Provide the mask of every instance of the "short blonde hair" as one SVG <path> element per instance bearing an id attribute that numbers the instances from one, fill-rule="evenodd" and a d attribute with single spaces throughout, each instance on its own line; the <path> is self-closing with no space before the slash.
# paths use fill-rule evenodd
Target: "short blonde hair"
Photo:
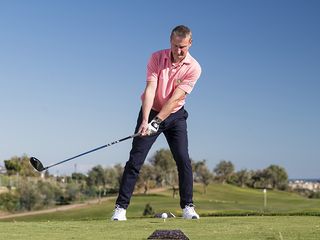
<path id="1" fill-rule="evenodd" d="M 191 41 L 192 37 L 192 33 L 190 29 L 187 26 L 181 25 L 177 26 L 172 30 L 170 37 L 171 40 L 173 36 L 177 36 L 185 38 L 189 37 Z"/>

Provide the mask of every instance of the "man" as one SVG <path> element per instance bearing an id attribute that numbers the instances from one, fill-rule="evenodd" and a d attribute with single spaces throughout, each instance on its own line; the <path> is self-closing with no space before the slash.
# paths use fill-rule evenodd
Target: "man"
<path id="1" fill-rule="evenodd" d="M 126 220 L 126 210 L 129 204 L 139 172 L 152 145 L 160 134 L 164 133 L 176 163 L 178 169 L 180 201 L 180 205 L 183 210 L 183 217 L 186 219 L 199 219 L 199 215 L 195 212 L 193 202 L 193 176 L 191 163 L 188 152 L 188 141 L 186 120 L 188 116 L 187 111 L 183 108 L 187 94 L 190 94 L 201 73 L 201 68 L 199 64 L 189 53 L 189 49 L 192 44 L 192 34 L 190 29 L 185 26 L 181 25 L 176 27 L 172 30 L 170 38 L 171 48 L 159 51 L 152 54 L 147 66 L 147 82 L 146 87 L 141 97 L 142 105 L 137 122 L 135 132 L 142 134 L 138 137 L 134 138 L 129 159 L 125 166 L 118 197 L 116 201 L 116 205 L 112 219 L 121 221 Z"/>

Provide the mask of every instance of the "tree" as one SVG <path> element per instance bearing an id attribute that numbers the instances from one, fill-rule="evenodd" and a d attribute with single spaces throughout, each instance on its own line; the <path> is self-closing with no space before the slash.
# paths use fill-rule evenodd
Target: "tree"
<path id="1" fill-rule="evenodd" d="M 269 177 L 267 175 L 266 171 L 262 170 L 255 170 L 257 171 L 253 171 L 253 173 L 251 179 L 252 180 L 250 186 L 254 188 L 271 188 L 269 181 L 268 182 Z"/>
<path id="2" fill-rule="evenodd" d="M 271 184 L 272 188 L 276 189 L 283 190 L 287 189 L 288 185 L 288 175 L 285 169 L 284 168 L 277 165 L 271 165 L 265 169 L 265 175 L 268 176 L 270 184 Z"/>
<path id="3" fill-rule="evenodd" d="M 37 185 L 31 182 L 26 181 L 22 181 L 17 189 L 17 193 L 19 194 L 20 198 L 20 209 L 22 210 L 26 210 L 31 211 L 42 205 L 38 205 L 42 202 L 41 193 L 38 191 L 37 186 Z"/>
<path id="4" fill-rule="evenodd" d="M 4 161 L 5 165 L 8 175 L 12 175 L 19 174 L 19 175 L 24 177 L 33 176 L 40 176 L 40 173 L 36 172 L 30 164 L 29 161 L 29 157 L 26 155 L 24 155 L 20 157 L 15 156 L 9 159 Z"/>
<path id="5" fill-rule="evenodd" d="M 178 190 L 179 190 L 178 183 L 179 181 L 178 176 L 178 172 L 176 167 L 172 167 L 174 168 L 169 169 L 165 175 L 165 178 L 164 178 L 167 185 L 171 186 L 173 193 L 173 198 L 175 198 Z"/>
<path id="6" fill-rule="evenodd" d="M 67 202 L 72 202 L 76 200 L 79 200 L 80 198 L 80 186 L 78 184 L 74 183 L 70 182 L 72 183 L 68 183 L 65 190 L 65 198 Z"/>
<path id="7" fill-rule="evenodd" d="M 106 185 L 106 181 L 105 172 L 102 166 L 100 165 L 98 165 L 94 167 L 88 172 L 87 182 L 89 186 L 104 186 Z"/>
<path id="8" fill-rule="evenodd" d="M 122 165 L 119 163 L 117 164 L 112 168 L 114 168 L 116 173 L 116 177 L 118 184 L 116 185 L 118 189 L 121 183 L 123 173 L 124 169 Z"/>
<path id="9" fill-rule="evenodd" d="M 154 166 L 156 173 L 156 178 L 157 184 L 161 186 L 165 183 L 171 186 L 173 186 L 177 184 L 178 179 L 177 174 L 177 170 L 175 161 L 173 158 L 171 151 L 168 149 L 159 149 L 153 156 L 149 161 L 150 162 L 152 166 Z"/>
<path id="10" fill-rule="evenodd" d="M 249 186 L 250 185 L 250 181 L 252 174 L 251 176 L 251 172 L 247 171 L 246 169 L 242 169 L 234 174 L 231 178 L 233 180 L 229 179 L 230 183 L 234 184 L 241 187 Z"/>
<path id="11" fill-rule="evenodd" d="M 107 187 L 111 188 L 112 189 L 119 189 L 120 183 L 119 174 L 120 174 L 116 167 L 111 168 L 111 167 L 105 169 L 106 181 Z"/>
<path id="12" fill-rule="evenodd" d="M 103 167 L 100 165 L 98 165 L 94 167 L 88 172 L 87 183 L 88 186 L 94 189 L 97 189 L 99 199 L 101 198 L 102 190 L 106 188 L 107 179 Z"/>
<path id="13" fill-rule="evenodd" d="M 224 184 L 230 177 L 234 172 L 234 166 L 232 162 L 231 161 L 227 161 L 223 160 L 219 162 L 214 169 L 214 173 L 216 174 L 218 180 Z"/>
<path id="14" fill-rule="evenodd" d="M 79 182 L 86 181 L 87 177 L 86 175 L 82 173 L 78 173 L 74 172 L 73 174 L 72 172 L 71 178 L 77 182 Z"/>
<path id="15" fill-rule="evenodd" d="M 144 164 L 141 169 L 140 172 L 137 182 L 136 186 L 139 187 L 143 187 L 144 189 L 144 194 L 147 194 L 149 189 L 149 185 L 151 180 L 155 180 L 155 170 L 153 166 L 149 164 Z"/>
<path id="16" fill-rule="evenodd" d="M 38 181 L 37 184 L 37 189 L 40 194 L 40 197 L 42 206 L 49 206 L 55 204 L 59 197 L 63 195 L 63 194 L 62 190 L 58 187 L 56 183 L 48 181 Z"/>
<path id="17" fill-rule="evenodd" d="M 194 163 L 194 170 L 195 176 L 194 180 L 203 184 L 203 194 L 206 194 L 207 187 L 210 183 L 213 177 L 213 174 L 211 173 L 206 165 L 206 160 L 204 160 Z"/>
<path id="18" fill-rule="evenodd" d="M 21 170 L 21 165 L 20 165 L 18 160 L 17 157 L 14 157 L 9 160 L 4 160 L 5 167 L 7 171 L 7 173 L 10 177 L 10 175 L 14 175 L 20 172 Z"/>
<path id="19" fill-rule="evenodd" d="M 251 178 L 252 182 L 251 186 L 255 188 L 269 188 L 283 190 L 287 189 L 288 183 L 288 176 L 284 168 L 281 167 L 276 165 L 271 165 L 265 169 L 261 170 L 258 170 L 254 172 Z"/>

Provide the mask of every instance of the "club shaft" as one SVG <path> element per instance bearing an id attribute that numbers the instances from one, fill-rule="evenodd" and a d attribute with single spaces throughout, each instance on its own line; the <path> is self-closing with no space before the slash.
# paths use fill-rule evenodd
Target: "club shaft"
<path id="1" fill-rule="evenodd" d="M 63 163 L 79 157 L 96 151 L 110 146 L 123 141 L 139 136 L 140 136 L 140 133 L 137 133 L 130 136 L 128 136 L 124 138 L 117 140 L 107 144 L 96 148 L 80 154 L 69 158 L 54 164 L 48 166 L 43 169 L 45 170 L 52 167 Z"/>

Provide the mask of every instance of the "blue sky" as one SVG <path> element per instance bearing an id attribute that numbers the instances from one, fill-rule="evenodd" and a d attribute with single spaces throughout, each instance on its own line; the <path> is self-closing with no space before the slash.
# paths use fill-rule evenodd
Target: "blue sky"
<path id="1" fill-rule="evenodd" d="M 46 165 L 53 163 L 129 135 L 133 132 L 140 103 L 140 95 L 145 85 L 146 62 L 152 52 L 169 47 L 169 35 L 172 28 L 180 24 L 188 25 L 193 31 L 193 45 L 189 52 L 201 63 L 203 72 L 194 90 L 188 98 L 186 108 L 189 112 L 188 126 L 190 156 L 195 160 L 206 159 L 211 170 L 220 160 L 228 160 L 233 162 L 237 170 L 244 169 L 262 169 L 272 164 L 283 165 L 291 178 L 319 178 L 320 166 L 319 128 L 320 116 L 320 30 L 320 1 L 271 0 L 267 1 L 185 1 L 181 2 L 167 1 L 26 1 L 0 1 L 0 161 L 24 154 L 37 157 Z M 111 166 L 116 163 L 127 162 L 131 141 L 126 141 L 51 169 L 53 174 L 69 174 L 75 170 L 84 172 L 96 165 Z M 164 137 L 160 137 L 149 153 L 149 158 L 157 150 L 167 146 Z"/>

